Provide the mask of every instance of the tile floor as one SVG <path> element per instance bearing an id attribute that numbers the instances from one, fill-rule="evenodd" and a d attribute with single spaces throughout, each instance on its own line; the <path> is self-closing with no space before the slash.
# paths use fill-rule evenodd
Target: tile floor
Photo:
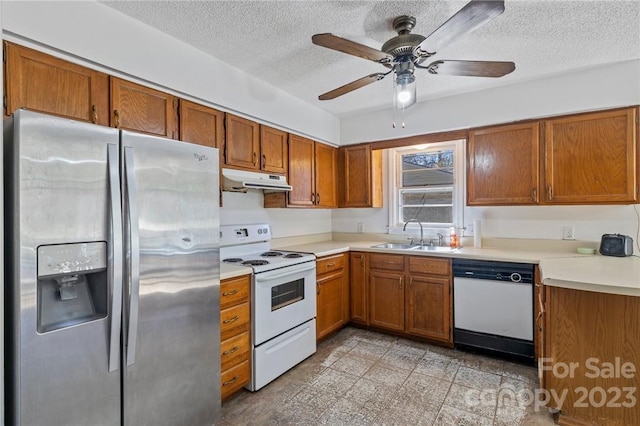
<path id="1" fill-rule="evenodd" d="M 537 387 L 537 372 L 535 368 L 350 327 L 349 326 L 318 345 L 317 353 L 256 393 L 242 391 L 223 404 L 220 425 L 436 425 L 483 426 L 554 425 L 553 418 L 544 407 L 535 410 L 533 392 Z"/>

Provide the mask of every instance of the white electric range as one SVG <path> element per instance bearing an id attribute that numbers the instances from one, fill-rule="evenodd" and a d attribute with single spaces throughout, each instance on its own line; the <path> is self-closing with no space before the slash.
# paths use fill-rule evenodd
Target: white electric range
<path id="1" fill-rule="evenodd" d="M 222 262 L 253 268 L 251 296 L 252 379 L 248 389 L 252 391 L 258 390 L 312 354 L 316 352 L 316 294 L 315 290 L 316 272 L 315 256 L 311 254 L 276 250 L 270 249 L 271 229 L 268 224 L 241 225 L 221 226 L 221 239 L 220 258 Z"/>

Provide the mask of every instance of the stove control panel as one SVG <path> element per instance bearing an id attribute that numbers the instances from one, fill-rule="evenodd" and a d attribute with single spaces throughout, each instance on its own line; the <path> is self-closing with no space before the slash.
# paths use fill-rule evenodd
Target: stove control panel
<path id="1" fill-rule="evenodd" d="M 271 232 L 269 224 L 252 224 L 248 225 L 225 225 L 220 227 L 220 246 L 226 246 L 244 244 L 266 241 L 271 240 Z"/>

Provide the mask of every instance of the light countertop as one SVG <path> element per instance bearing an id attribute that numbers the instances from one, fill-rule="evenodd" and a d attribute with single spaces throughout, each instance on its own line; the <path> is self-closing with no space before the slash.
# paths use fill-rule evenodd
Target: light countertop
<path id="1" fill-rule="evenodd" d="M 552 286 L 605 293 L 636 296 L 640 296 L 640 258 L 634 256 L 621 258 L 608 256 L 593 255 L 583 258 L 559 259 L 543 259 L 540 263 L 540 267 L 543 284 Z"/>
<path id="2" fill-rule="evenodd" d="M 282 247 L 277 249 L 311 253 L 321 257 L 352 251 L 358 251 L 431 256 L 436 257 L 461 258 L 539 264 L 543 284 L 581 290 L 624 295 L 640 296 L 640 258 L 634 256 L 622 258 L 597 255 L 584 255 L 571 251 L 559 249 L 541 249 L 533 244 L 529 250 L 526 243 L 516 249 L 512 247 L 485 247 L 481 248 L 463 247 L 452 252 L 427 252 L 404 250 L 372 248 L 382 241 L 352 241 L 328 240 Z"/>
<path id="3" fill-rule="evenodd" d="M 239 266 L 221 262 L 220 265 L 220 278 L 221 280 L 233 278 L 244 275 L 252 274 L 253 270 L 249 267 Z"/>

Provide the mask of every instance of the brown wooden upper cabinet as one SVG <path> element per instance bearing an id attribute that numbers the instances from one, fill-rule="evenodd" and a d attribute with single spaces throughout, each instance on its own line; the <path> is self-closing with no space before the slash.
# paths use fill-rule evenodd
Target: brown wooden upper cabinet
<path id="1" fill-rule="evenodd" d="M 638 107 L 632 107 L 600 112 L 578 114 L 521 124 L 498 126 L 469 131 L 468 144 L 467 205 L 564 204 L 615 204 L 634 203 L 638 201 L 639 157 L 637 142 L 638 122 Z"/>
<path id="2" fill-rule="evenodd" d="M 111 76 L 110 80 L 111 110 L 110 125 L 117 128 L 150 134 L 152 135 L 174 139 L 178 139 L 178 98 L 166 93 Z"/>
<path id="3" fill-rule="evenodd" d="M 266 126 L 260 124 L 260 152 L 261 170 L 270 173 L 283 174 L 287 174 L 288 152 L 288 133 L 283 131 Z"/>
<path id="4" fill-rule="evenodd" d="M 288 183 L 294 188 L 287 195 L 286 206 L 299 207 L 313 207 L 328 208 L 337 207 L 336 174 L 336 165 L 337 149 L 294 134 L 289 136 L 289 166 Z"/>
<path id="5" fill-rule="evenodd" d="M 287 174 L 287 151 L 288 133 L 266 126 L 257 123 L 247 119 L 230 114 L 226 114 L 226 147 L 224 157 L 225 166 L 255 171 L 262 171 L 275 174 Z"/>
<path id="6" fill-rule="evenodd" d="M 337 184 L 337 149 L 333 147 L 321 143 L 315 142 L 315 204 L 317 207 L 330 208 L 337 207 L 337 192 L 336 188 Z"/>
<path id="7" fill-rule="evenodd" d="M 339 207 L 382 207 L 382 150 L 372 150 L 370 144 L 361 145 L 342 147 L 338 149 L 338 164 L 339 180 L 338 184 L 339 196 Z"/>
<path id="8" fill-rule="evenodd" d="M 179 120 L 180 140 L 205 146 L 216 148 L 222 148 L 224 141 L 224 113 L 220 111 L 205 106 L 181 99 L 179 100 Z"/>
<path id="9" fill-rule="evenodd" d="M 536 204 L 539 199 L 539 158 L 540 143 L 538 122 L 498 126 L 469 131 L 467 150 L 468 155 L 467 166 L 467 205 L 491 205 Z"/>
<path id="10" fill-rule="evenodd" d="M 315 176 L 314 169 L 315 141 L 300 136 L 291 134 L 289 138 L 289 169 L 288 182 L 293 188 L 287 195 L 287 205 L 292 206 L 311 207 L 315 206 Z"/>
<path id="11" fill-rule="evenodd" d="M 544 166 L 544 199 L 546 203 L 579 204 L 607 203 L 632 203 L 638 200 L 637 188 L 638 171 L 637 122 L 638 112 L 637 108 L 621 109 L 556 118 L 544 121 L 545 133 Z"/>
<path id="12" fill-rule="evenodd" d="M 228 166 L 247 169 L 259 169 L 259 163 L 260 139 L 259 124 L 250 120 L 227 113 L 225 118 L 226 122 L 226 145 L 224 155 L 224 164 Z"/>
<path id="13" fill-rule="evenodd" d="M 35 111 L 108 126 L 109 118 L 109 84 L 107 75 L 37 51 L 4 41 L 5 57 L 4 79 L 6 99 L 4 115 L 9 116 L 17 109 L 24 108 Z"/>

